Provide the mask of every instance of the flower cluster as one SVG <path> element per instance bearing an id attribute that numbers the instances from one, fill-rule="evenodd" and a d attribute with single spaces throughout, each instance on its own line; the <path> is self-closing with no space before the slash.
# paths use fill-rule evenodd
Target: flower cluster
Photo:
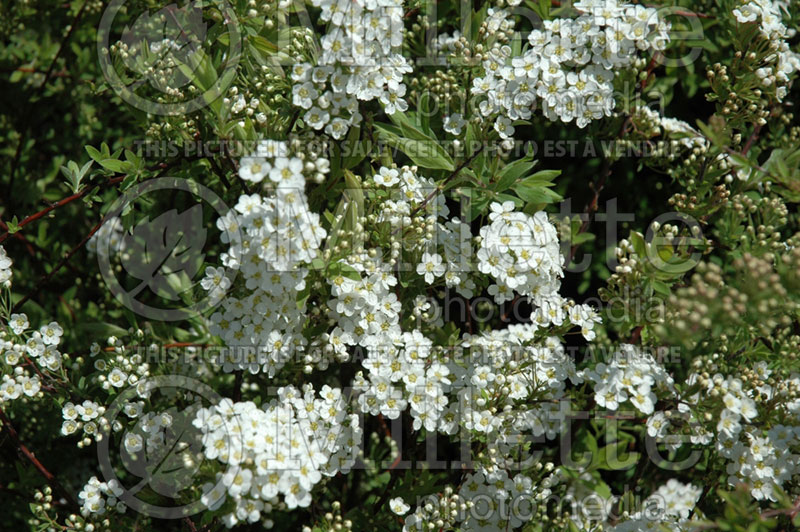
<path id="1" fill-rule="evenodd" d="M 630 518 L 609 529 L 609 532 L 637 532 L 649 530 L 670 530 L 675 531 L 692 530 L 693 528 L 689 523 L 690 515 L 701 495 L 702 489 L 691 484 L 684 484 L 675 479 L 671 479 L 642 502 L 642 509 L 630 515 Z"/>
<path id="2" fill-rule="evenodd" d="M 256 155 L 243 159 L 240 174 L 249 181 L 259 182 L 268 175 L 275 188 L 264 194 L 242 195 L 233 209 L 216 223 L 230 249 L 221 256 L 225 267 L 242 275 L 247 294 L 241 297 L 227 295 L 222 301 L 222 308 L 211 316 L 210 332 L 223 338 L 228 346 L 237 347 L 223 366 L 225 371 L 245 369 L 253 373 L 264 371 L 272 375 L 293 355 L 305 349 L 305 340 L 299 333 L 304 322 L 304 308 L 297 308 L 298 293 L 304 289 L 307 272 L 303 267 L 317 257 L 326 232 L 321 226 L 319 214 L 310 212 L 304 190 L 306 175 L 327 171 L 327 160 L 321 158 L 307 165 L 300 157 L 291 156 L 287 143 L 267 140 L 260 147 Z M 230 286 L 230 281 L 220 269 L 210 268 L 202 284 L 212 294 L 222 295 Z"/>
<path id="3" fill-rule="evenodd" d="M 444 530 L 453 530 L 460 517 L 466 509 L 466 505 L 460 495 L 454 491 L 451 486 L 446 486 L 443 493 L 424 497 L 422 503 L 417 506 L 412 514 L 407 516 L 404 520 L 403 532 L 420 532 L 439 529 Z M 399 514 L 406 514 L 409 508 L 401 499 L 400 503 L 392 504 L 392 510 Z M 402 504 L 399 508 L 396 504 Z"/>
<path id="4" fill-rule="evenodd" d="M 457 218 L 448 219 L 450 212 L 442 195 L 435 195 L 436 187 L 432 180 L 418 174 L 417 167 L 390 168 L 381 166 L 372 181 L 379 187 L 387 191 L 388 195 L 379 201 L 376 223 L 388 223 L 394 232 L 415 229 L 415 226 L 426 229 L 423 238 L 414 238 L 412 234 L 405 242 L 410 250 L 424 250 L 415 269 L 416 273 L 423 278 L 426 284 L 431 285 L 442 277 L 446 285 L 465 297 L 472 297 L 476 286 L 470 275 L 472 268 L 470 261 L 472 251 L 470 226 Z"/>
<path id="5" fill-rule="evenodd" d="M 481 246 L 477 253 L 479 271 L 490 276 L 496 280 L 496 284 L 489 287 L 489 292 L 498 304 L 513 299 L 514 292 L 531 297 L 541 307 L 556 298 L 559 289 L 563 261 L 555 228 L 549 221 L 546 213 L 539 212 L 532 216 L 515 211 L 514 201 L 507 201 L 503 203 L 492 203 L 489 217 L 491 224 L 480 228 Z"/>
<path id="6" fill-rule="evenodd" d="M 10 286 L 12 275 L 12 269 L 11 271 L 12 261 L 8 256 L 3 246 L 0 246 L 0 284 L 6 287 Z"/>
<path id="7" fill-rule="evenodd" d="M 563 347 L 554 337 L 534 345 L 537 330 L 549 324 L 578 325 L 587 337 L 598 318 L 588 306 L 576 305 L 556 295 L 558 285 L 547 291 L 549 299 L 527 287 L 555 279 L 561 260 L 556 233 L 543 212 L 530 216 L 513 211 L 513 203 L 493 204 L 492 225 L 481 229 L 481 247 L 477 256 L 483 267 L 492 267 L 498 278 L 509 280 L 509 267 L 501 268 L 501 260 L 516 263 L 524 282 L 514 286 L 522 295 L 530 295 L 538 306 L 531 323 L 513 326 L 506 330 L 465 337 L 459 349 L 440 349 L 419 330 L 403 331 L 399 325 L 400 303 L 391 291 L 398 281 L 394 275 L 383 270 L 381 262 L 366 256 L 343 263 L 354 273 L 352 277 L 339 275 L 329 280 L 334 298 L 328 305 L 337 327 L 324 337 L 340 360 L 347 360 L 347 346 L 362 346 L 368 353 L 361 363 L 368 373 L 358 373 L 354 385 L 362 393 L 358 400 L 362 412 L 394 419 L 409 406 L 414 428 L 453 434 L 463 425 L 468 430 L 484 434 L 500 434 L 499 439 L 513 428 L 532 427 L 537 434 L 556 433 L 560 418 L 557 403 L 551 402 L 529 409 L 496 412 L 506 401 L 509 406 L 532 395 L 552 401 L 562 398 L 565 379 L 579 380 L 572 361 L 564 353 Z M 454 271 L 463 274 L 463 263 L 451 259 L 456 256 L 472 256 L 469 237 L 454 239 L 444 246 L 446 263 L 438 253 L 424 252 L 415 271 L 428 285 Z M 400 173 L 383 167 L 374 180 L 392 184 L 409 176 L 404 168 Z M 461 227 L 436 222 L 440 230 L 459 236 Z M 488 405 L 484 392 L 494 399 Z M 466 350 L 469 356 L 465 359 L 460 356 Z"/>
<path id="8" fill-rule="evenodd" d="M 765 90 L 774 90 L 776 98 L 780 102 L 787 94 L 790 77 L 795 71 L 800 70 L 800 55 L 790 50 L 787 40 L 795 35 L 796 30 L 787 28 L 782 21 L 781 4 L 770 0 L 754 0 L 743 4 L 732 11 L 736 19 L 741 24 L 757 23 L 761 35 L 770 43 L 770 47 L 775 53 L 769 55 L 764 65 L 756 70 L 756 74 Z"/>
<path id="9" fill-rule="evenodd" d="M 0 403 L 24 397 L 37 397 L 40 393 L 46 373 L 51 374 L 61 369 L 63 357 L 58 348 L 64 331 L 56 321 L 42 326 L 37 330 L 29 331 L 30 325 L 27 315 L 23 313 L 11 314 L 7 324 L 11 334 L 7 331 L 0 333 L 0 358 L 11 369 L 11 373 L 4 373 L 0 387 Z M 38 368 L 33 366 L 34 362 Z"/>
<path id="10" fill-rule="evenodd" d="M 18 367 L 14 369 L 14 375 L 3 374 L 2 379 L 2 384 L 0 384 L 0 403 L 17 399 L 21 396 L 34 397 L 38 394 L 41 388 L 41 382 L 37 374 L 31 377 L 24 374 L 23 368 Z"/>
<path id="11" fill-rule="evenodd" d="M 320 42 L 321 53 L 314 66 L 310 63 L 298 63 L 291 70 L 293 104 L 303 110 L 303 122 L 316 130 L 322 130 L 335 139 L 342 139 L 351 126 L 362 121 L 358 109 L 358 101 L 380 100 L 388 114 L 408 109 L 404 97 L 406 90 L 402 76 L 412 70 L 406 58 L 398 51 L 403 35 L 403 5 L 393 0 L 378 3 L 359 0 L 352 2 L 342 2 L 338 0 L 313 0 L 311 4 L 322 9 L 320 19 L 329 23 L 329 29 Z"/>
<path id="12" fill-rule="evenodd" d="M 100 482 L 94 475 L 87 483 L 78 495 L 79 500 L 82 504 L 81 509 L 81 513 L 85 516 L 91 514 L 104 515 L 108 509 L 113 509 L 119 513 L 124 513 L 128 507 L 122 502 L 117 499 L 125 492 L 119 483 L 116 479 L 105 482 Z"/>
<path id="13" fill-rule="evenodd" d="M 403 532 L 420 532 L 433 529 L 456 529 L 466 531 L 510 530 L 517 529 L 538 516 L 538 507 L 551 495 L 552 489 L 560 483 L 560 473 L 553 470 L 553 464 L 549 463 L 546 467 L 539 467 L 543 474 L 542 478 L 537 479 L 521 473 L 512 476 L 506 470 L 494 467 L 480 467 L 465 477 L 457 494 L 448 485 L 442 498 L 430 497 L 417 507 L 414 512 L 405 519 Z"/>
<path id="14" fill-rule="evenodd" d="M 67 436 L 72 434 L 81 428 L 88 439 L 95 436 L 105 427 L 106 418 L 101 417 L 105 411 L 104 407 L 93 401 L 87 399 L 80 404 L 76 405 L 71 402 L 65 403 L 62 408 L 62 415 L 63 421 L 61 429 L 61 434 Z"/>
<path id="15" fill-rule="evenodd" d="M 486 95 L 480 106 L 480 114 L 487 119 L 496 116 L 494 126 L 501 138 L 506 139 L 515 133 L 511 121 L 529 119 L 537 105 L 548 120 L 568 123 L 573 121 L 582 128 L 592 121 L 612 114 L 615 106 L 613 81 L 615 69 L 631 67 L 640 52 L 663 50 L 668 40 L 668 25 L 659 19 L 655 9 L 632 4 L 619 4 L 614 0 L 584 0 L 573 5 L 582 13 L 577 19 L 558 18 L 544 21 L 544 28 L 533 30 L 528 37 L 530 45 L 524 53 L 514 56 L 510 48 L 498 42 L 489 50 L 487 59 L 483 60 L 483 75 L 473 80 L 472 95 Z M 491 14 L 505 30 L 513 28 L 513 22 L 505 11 Z"/>
<path id="16" fill-rule="evenodd" d="M 594 384 L 594 400 L 598 406 L 611 410 L 618 410 L 621 404 L 627 401 L 643 414 L 649 415 L 653 413 L 655 404 L 658 398 L 656 392 L 660 392 L 662 396 L 674 394 L 674 384 L 672 378 L 662 365 L 657 362 L 650 353 L 641 351 L 636 345 L 622 344 L 610 364 L 600 362 L 592 369 L 583 370 L 584 377 Z"/>
<path id="17" fill-rule="evenodd" d="M 124 404 L 123 412 L 130 418 L 139 419 L 133 430 L 127 431 L 123 438 L 123 447 L 129 455 L 133 456 L 145 449 L 151 454 L 155 454 L 155 449 L 163 449 L 167 443 L 167 437 L 173 424 L 173 415 L 169 412 L 147 412 L 142 415 L 143 407 L 143 402 L 137 401 Z"/>
<path id="18" fill-rule="evenodd" d="M 335 320 L 336 326 L 322 339 L 330 345 L 334 355 L 340 360 L 347 360 L 347 346 L 379 347 L 382 343 L 399 341 L 402 332 L 399 323 L 401 304 L 391 289 L 397 285 L 397 278 L 386 270 L 379 261 L 362 261 L 350 263 L 342 260 L 341 264 L 355 272 L 348 277 L 341 273 L 328 280 L 333 298 L 328 302 L 329 316 Z"/>
<path id="19" fill-rule="evenodd" d="M 776 500 L 774 485 L 781 486 L 800 472 L 800 454 L 791 451 L 800 451 L 800 427 L 793 425 L 776 424 L 766 431 L 758 423 L 758 418 L 763 416 L 754 397 L 770 400 L 782 394 L 766 383 L 772 373 L 765 363 L 758 363 L 754 370 L 757 380 L 746 384 L 739 377 L 716 374 L 707 379 L 695 373 L 689 375 L 689 383 L 699 383 L 704 389 L 691 397 L 689 402 L 694 404 L 701 400 L 701 393 L 717 404 L 721 403 L 716 421 L 716 436 L 714 440 L 716 451 L 730 461 L 727 466 L 728 482 L 732 487 L 745 482 L 750 488 L 751 495 L 758 500 Z M 786 404 L 786 413 L 792 415 Z"/>
<path id="20" fill-rule="evenodd" d="M 218 474 L 217 488 L 205 491 L 204 502 L 212 509 L 219 508 L 228 496 L 235 501 L 235 511 L 222 517 L 228 528 L 240 522 L 255 522 L 279 503 L 279 495 L 288 509 L 310 506 L 311 490 L 326 477 L 349 471 L 354 465 L 361 436 L 358 416 L 349 414 L 341 389 L 323 386 L 317 394 L 309 384 L 302 391 L 290 386 L 278 389 L 278 397 L 260 407 L 251 402 L 233 402 L 227 398 L 211 408 L 199 410 L 193 424 L 202 432 L 204 456 L 227 465 L 227 471 Z"/>
<path id="21" fill-rule="evenodd" d="M 577 384 L 582 382 L 581 376 L 575 369 L 574 361 L 568 356 L 559 340 L 554 337 L 537 338 L 537 325 L 531 323 L 514 325 L 504 330 L 488 331 L 480 335 L 465 337 L 462 345 L 469 354 L 456 370 L 460 378 L 455 383 L 459 399 L 457 405 L 461 424 L 467 429 L 483 435 L 513 464 L 513 451 L 519 434 L 529 432 L 536 437 L 544 435 L 549 439 L 555 438 L 562 430 L 567 412 L 560 401 L 564 398 L 567 381 Z"/>
<path id="22" fill-rule="evenodd" d="M 450 369 L 447 364 L 440 361 L 441 357 L 433 356 L 433 343 L 420 332 L 416 331 L 401 333 L 393 343 L 375 345 L 369 352 L 362 364 L 368 371 L 367 378 L 359 373 L 354 381 L 354 388 L 363 393 L 357 398 L 362 412 L 373 415 L 382 414 L 390 419 L 396 419 L 408 406 L 415 430 L 423 428 L 432 432 L 439 428 L 448 433 L 454 432 L 454 416 L 447 416 L 449 403 L 446 393 L 451 382 Z"/>
<path id="23" fill-rule="evenodd" d="M 547 475 L 537 483 L 530 477 L 524 474 L 517 474 L 511 477 L 506 470 L 495 468 L 483 468 L 466 477 L 459 493 L 470 508 L 460 526 L 463 531 L 502 530 L 518 528 L 533 517 L 538 503 L 547 499 L 555 486 L 559 483 L 560 474 L 556 471 Z"/>

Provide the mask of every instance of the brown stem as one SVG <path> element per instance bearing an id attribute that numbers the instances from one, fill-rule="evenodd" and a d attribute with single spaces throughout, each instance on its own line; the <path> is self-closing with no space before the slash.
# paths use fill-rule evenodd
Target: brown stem
<path id="1" fill-rule="evenodd" d="M 443 182 L 435 187 L 415 209 L 411 212 L 410 217 L 412 218 L 421 210 L 440 192 L 445 188 L 447 184 L 453 180 L 457 175 L 483 151 L 485 145 L 482 145 L 459 165 Z M 395 230 L 396 234 L 402 227 Z"/>
<path id="2" fill-rule="evenodd" d="M 15 304 L 11 311 L 13 313 L 18 311 L 22 306 L 26 302 L 33 296 L 37 294 L 43 287 L 47 283 L 55 276 L 72 257 L 75 253 L 85 245 L 88 241 L 101 227 L 108 219 L 104 218 L 98 222 L 86 236 L 63 257 L 49 273 L 41 278 L 36 284 L 35 289 L 27 294 Z"/>
<path id="3" fill-rule="evenodd" d="M 76 509 L 80 508 L 68 491 L 65 489 L 57 479 L 35 456 L 20 440 L 17 432 L 6 415 L 2 408 L 0 408 L 0 421 L 2 421 L 2 426 L 7 430 L 10 437 L 20 452 L 39 472 L 46 480 L 53 490 L 59 493 L 67 502 L 71 506 Z"/>
<path id="4" fill-rule="evenodd" d="M 46 208 L 36 213 L 25 218 L 18 225 L 19 229 L 45 216 L 52 211 L 86 196 L 96 188 L 101 187 L 105 187 L 115 185 L 123 180 L 126 176 L 119 176 L 110 179 L 104 183 L 99 183 L 92 185 L 86 187 L 77 193 L 62 199 L 57 202 L 50 205 Z M 7 232 L 0 236 L 0 245 L 10 236 L 11 232 Z"/>
<path id="5" fill-rule="evenodd" d="M 746 155 L 749 150 L 752 146 L 755 141 L 758 137 L 762 127 L 759 123 L 754 128 L 753 132 L 752 132 L 742 150 L 742 155 Z"/>

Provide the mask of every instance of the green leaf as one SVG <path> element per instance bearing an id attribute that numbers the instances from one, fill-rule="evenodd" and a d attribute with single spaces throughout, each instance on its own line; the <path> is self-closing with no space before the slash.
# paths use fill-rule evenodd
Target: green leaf
<path id="1" fill-rule="evenodd" d="M 11 221 L 7 222 L 8 232 L 10 234 L 14 234 L 20 230 L 19 223 L 17 216 L 14 216 Z"/>
<path id="2" fill-rule="evenodd" d="M 125 173 L 131 167 L 130 163 L 122 161 L 115 159 L 104 159 L 98 162 L 101 166 L 116 173 Z"/>
<path id="3" fill-rule="evenodd" d="M 105 339 L 111 336 L 115 336 L 121 338 L 129 334 L 127 330 L 111 323 L 101 322 L 95 322 L 93 323 L 78 323 L 76 326 L 78 334 L 91 338 L 100 338 Z"/>
<path id="4" fill-rule="evenodd" d="M 572 245 L 579 245 L 589 241 L 593 241 L 596 237 L 594 233 L 584 232 L 575 234 L 572 238 Z"/>
<path id="5" fill-rule="evenodd" d="M 632 231 L 629 238 L 632 245 L 636 254 L 641 258 L 647 257 L 647 247 L 642 234 L 638 232 Z"/>
<path id="6" fill-rule="evenodd" d="M 651 282 L 651 286 L 653 287 L 654 291 L 662 295 L 667 296 L 671 294 L 669 286 L 665 282 L 653 279 Z"/>
<path id="7" fill-rule="evenodd" d="M 522 183 L 512 188 L 522 200 L 528 203 L 542 203 L 546 204 L 553 203 L 560 201 L 563 199 L 560 195 L 546 187 L 537 185 L 532 186 Z"/>
<path id="8" fill-rule="evenodd" d="M 257 35 L 251 35 L 247 37 L 248 43 L 252 45 L 260 54 L 270 55 L 278 51 L 278 46 L 261 36 Z"/>
<path id="9" fill-rule="evenodd" d="M 215 68 L 209 55 L 201 49 L 191 55 L 192 64 L 188 64 L 183 62 L 178 62 L 178 67 L 184 75 L 194 83 L 204 94 L 204 98 L 210 108 L 214 111 L 216 115 L 220 114 L 222 107 L 222 95 L 217 91 L 211 90 L 218 81 L 218 79 L 221 86 L 227 86 L 228 79 L 235 75 L 235 69 L 226 69 L 223 74 L 223 79 L 219 81 L 219 76 Z"/>
<path id="10" fill-rule="evenodd" d="M 333 218 L 334 222 L 329 232 L 330 236 L 326 243 L 326 249 L 333 249 L 338 241 L 338 234 L 339 230 L 347 232 L 353 229 L 364 212 L 364 195 L 362 186 L 358 177 L 348 170 L 344 170 L 344 175 L 346 187 L 342 192 L 342 198 L 338 204 Z"/>
<path id="11" fill-rule="evenodd" d="M 100 161 L 104 159 L 104 158 L 100 152 L 95 148 L 89 145 L 88 145 L 84 148 L 92 159 L 99 163 Z"/>
<path id="12" fill-rule="evenodd" d="M 521 183 L 528 185 L 535 185 L 552 186 L 552 181 L 561 174 L 561 170 L 554 170 L 541 170 L 532 175 L 525 178 Z"/>
<path id="13" fill-rule="evenodd" d="M 131 232 L 123 236 L 124 247 L 130 252 L 122 257 L 122 267 L 132 276 L 141 281 L 128 295 L 132 298 L 147 286 L 154 293 L 171 300 L 177 301 L 202 265 L 204 255 L 202 249 L 205 243 L 207 230 L 203 226 L 202 205 L 197 204 L 180 213 L 175 209 L 166 212 L 152 220 L 146 219 L 138 223 Z"/>
<path id="14" fill-rule="evenodd" d="M 344 170 L 352 169 L 367 157 L 372 148 L 372 143 L 369 139 L 360 140 L 360 127 L 351 128 L 345 141 L 341 143 L 342 158 L 340 168 Z"/>
<path id="15" fill-rule="evenodd" d="M 376 123 L 375 126 L 380 138 L 390 146 L 400 150 L 410 158 L 418 166 L 430 169 L 440 169 L 452 171 L 456 168 L 451 157 L 437 141 L 427 136 L 412 126 L 398 127 L 393 127 L 386 124 L 380 124 Z M 412 138 L 400 136 L 400 134 L 412 133 L 416 138 Z M 402 124 L 409 124 L 405 118 Z M 402 113 L 395 113 L 396 116 Z"/>
<path id="16" fill-rule="evenodd" d="M 494 186 L 493 189 L 498 192 L 502 192 L 508 189 L 521 177 L 529 172 L 534 166 L 536 162 L 525 158 L 513 162 L 507 165 L 499 172 L 497 181 Z"/>
<path id="17" fill-rule="evenodd" d="M 352 280 L 361 280 L 361 276 L 359 272 L 352 267 L 346 264 L 342 264 L 341 271 L 341 275 Z"/>

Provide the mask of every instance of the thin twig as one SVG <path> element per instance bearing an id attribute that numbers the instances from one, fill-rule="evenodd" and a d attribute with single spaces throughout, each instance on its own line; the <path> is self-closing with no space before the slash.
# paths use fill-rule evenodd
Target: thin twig
<path id="1" fill-rule="evenodd" d="M 82 15 L 89 2 L 88 0 L 84 0 L 83 4 L 76 14 L 71 23 L 70 28 L 62 40 L 58 49 L 45 74 L 42 82 L 38 87 L 36 91 L 37 95 L 42 93 L 53 74 L 55 66 L 72 34 L 77 26 Z M 7 192 L 10 197 L 16 174 L 20 159 L 23 146 L 26 142 L 28 133 L 31 127 L 31 122 L 27 121 L 21 133 L 13 160 L 12 160 L 7 188 Z M 31 105 L 31 100 L 29 100 L 27 105 Z"/>
<path id="2" fill-rule="evenodd" d="M 6 430 L 20 452 L 39 472 L 45 478 L 49 485 L 65 499 L 69 505 L 76 509 L 80 508 L 68 491 L 65 489 L 57 479 L 35 456 L 21 441 L 17 432 L 1 407 L 0 408 L 0 418 L 2 425 Z"/>
<path id="3" fill-rule="evenodd" d="M 43 90 L 53 73 L 54 68 L 72 34 L 78 25 L 79 20 L 90 1 L 85 0 L 73 19 L 68 31 L 62 40 L 58 50 L 51 63 L 39 88 L 39 92 Z"/>
<path id="4" fill-rule="evenodd" d="M 77 251 L 83 247 L 94 234 L 98 231 L 108 218 L 104 217 L 101 221 L 97 223 L 89 233 L 61 259 L 57 265 L 52 269 L 50 273 L 44 276 L 37 282 L 33 291 L 27 294 L 14 305 L 11 312 L 17 312 L 28 300 L 39 292 L 72 257 Z"/>
<path id="5" fill-rule="evenodd" d="M 410 217 L 412 218 L 430 202 L 439 193 L 469 164 L 483 151 L 485 145 L 482 145 L 459 165 L 445 180 L 434 188 L 416 208 L 412 210 Z M 398 227 L 393 233 L 400 231 L 403 227 Z"/>
<path id="6" fill-rule="evenodd" d="M 93 185 L 89 185 L 79 192 L 50 205 L 44 209 L 34 214 L 27 217 L 17 224 L 17 228 L 21 228 L 45 216 L 52 211 L 86 196 L 96 188 L 101 187 L 105 187 L 114 185 L 124 180 L 125 176 L 118 176 L 110 179 L 103 183 L 97 183 Z M 12 234 L 9 231 L 0 236 L 0 245 Z"/>

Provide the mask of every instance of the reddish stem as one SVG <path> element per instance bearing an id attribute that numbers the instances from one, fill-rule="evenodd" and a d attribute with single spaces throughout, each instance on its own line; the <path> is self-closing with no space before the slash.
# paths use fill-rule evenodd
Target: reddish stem
<path id="1" fill-rule="evenodd" d="M 88 186 L 79 192 L 63 199 L 34 214 L 27 217 L 18 224 L 19 229 L 43 217 L 54 210 L 84 197 L 102 184 L 96 184 Z M 117 184 L 123 180 L 126 176 L 119 176 L 108 180 L 101 186 L 109 186 Z M 0 245 L 11 235 L 7 232 L 0 236 Z"/>
<path id="2" fill-rule="evenodd" d="M 79 507 L 67 490 L 63 487 L 57 479 L 35 456 L 20 440 L 17 432 L 6 415 L 2 408 L 0 408 L 0 419 L 4 427 L 20 452 L 39 472 L 46 480 L 50 486 L 64 498 L 69 505 L 77 509 Z"/>

